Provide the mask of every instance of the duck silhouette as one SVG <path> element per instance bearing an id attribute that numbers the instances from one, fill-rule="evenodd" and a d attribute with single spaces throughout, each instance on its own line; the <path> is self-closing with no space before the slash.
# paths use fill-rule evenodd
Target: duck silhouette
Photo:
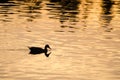
<path id="1" fill-rule="evenodd" d="M 52 50 L 51 49 L 50 47 L 47 43 L 44 48 L 45 49 L 38 47 L 27 47 L 30 49 L 30 53 L 28 54 L 35 54 L 33 55 L 38 54 L 44 53 L 46 57 L 50 57 L 49 56 L 51 53 L 52 52 L 48 53 L 48 49 Z"/>

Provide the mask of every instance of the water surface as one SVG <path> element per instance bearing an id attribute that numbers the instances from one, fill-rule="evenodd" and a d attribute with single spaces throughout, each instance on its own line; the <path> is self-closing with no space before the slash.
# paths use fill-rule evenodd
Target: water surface
<path id="1" fill-rule="evenodd" d="M 4 0 L 0 2 L 0 79 L 3 80 L 28 80 L 26 79 L 33 80 L 119 80 L 120 78 L 120 35 L 120 5 L 119 7 L 120 1 L 118 0 L 78 0 L 80 1 L 74 0 Z M 44 47 L 45 44 L 49 44 L 52 49 L 52 53 L 49 58 L 45 57 L 44 54 L 36 55 L 32 55 L 28 54 L 29 52 L 28 46 L 33 46 Z"/>

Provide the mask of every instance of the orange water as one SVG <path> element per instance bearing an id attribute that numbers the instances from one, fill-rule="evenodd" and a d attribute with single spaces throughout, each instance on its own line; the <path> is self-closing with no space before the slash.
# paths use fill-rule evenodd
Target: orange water
<path id="1" fill-rule="evenodd" d="M 56 1 L 58 2 L 53 2 L 49 0 L 21 0 L 13 0 L 4 3 L 0 3 L 0 80 L 120 80 L 120 22 L 120 11 L 119 0 L 113 0 L 114 2 L 107 0 L 82 0 L 78 4 L 78 2 L 74 3 L 76 0 L 73 2 L 67 2 L 67 3 Z M 44 47 L 45 44 L 49 44 L 52 49 L 52 53 L 49 58 L 45 57 L 44 54 L 36 55 L 32 55 L 28 54 L 29 52 L 28 46 L 33 46 Z"/>

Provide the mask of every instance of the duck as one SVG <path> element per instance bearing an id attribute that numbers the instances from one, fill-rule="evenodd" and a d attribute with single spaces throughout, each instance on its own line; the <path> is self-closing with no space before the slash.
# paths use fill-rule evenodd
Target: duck
<path id="1" fill-rule="evenodd" d="M 45 49 L 38 47 L 28 47 L 30 51 L 29 54 L 35 54 L 33 55 L 38 54 L 44 53 L 46 57 L 50 57 L 49 56 L 51 53 L 52 52 L 48 53 L 49 48 L 51 51 L 51 48 L 50 47 L 47 43 L 44 48 Z"/>

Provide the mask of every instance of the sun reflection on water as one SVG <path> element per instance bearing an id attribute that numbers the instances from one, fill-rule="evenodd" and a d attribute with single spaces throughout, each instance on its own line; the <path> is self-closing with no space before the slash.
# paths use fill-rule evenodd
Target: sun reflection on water
<path id="1" fill-rule="evenodd" d="M 119 5 L 120 1 L 118 0 L 60 0 L 2 0 L 0 3 L 0 79 L 9 80 L 27 80 L 25 79 L 34 80 L 69 80 L 120 80 L 119 74 L 120 50 L 120 39 L 119 35 L 120 27 L 119 28 L 120 22 L 120 9 Z M 28 46 L 35 46 L 40 47 L 46 45 L 44 44 L 49 44 L 52 49 L 51 54 L 49 58 L 45 57 L 44 54 L 33 55 L 29 55 L 29 51 Z"/>

